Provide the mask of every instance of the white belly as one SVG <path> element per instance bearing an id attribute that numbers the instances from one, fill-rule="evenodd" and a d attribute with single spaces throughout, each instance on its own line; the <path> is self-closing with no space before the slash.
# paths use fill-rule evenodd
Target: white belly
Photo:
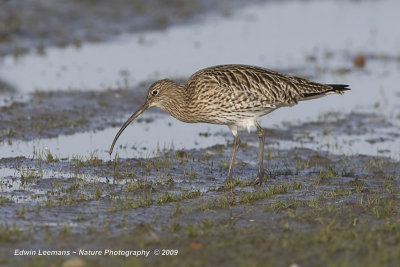
<path id="1" fill-rule="evenodd" d="M 248 130 L 246 131 L 250 132 L 252 126 L 255 127 L 256 127 L 256 118 L 246 118 L 248 119 L 241 120 L 237 122 L 237 127 L 238 125 L 239 129 Z"/>

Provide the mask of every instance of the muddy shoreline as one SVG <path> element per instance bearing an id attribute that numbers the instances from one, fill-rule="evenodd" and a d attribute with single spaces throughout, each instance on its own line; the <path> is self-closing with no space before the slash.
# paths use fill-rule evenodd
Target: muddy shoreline
<path id="1" fill-rule="evenodd" d="M 16 174 L 2 178 L 3 191 L 1 201 L 3 213 L 1 235 L 3 262 L 9 264 L 19 262 L 22 258 L 8 258 L 13 248 L 21 247 L 27 249 L 51 248 L 56 250 L 101 249 L 114 248 L 123 249 L 127 247 L 153 250 L 157 248 L 179 249 L 181 257 L 162 259 L 153 256 L 148 259 L 116 258 L 82 258 L 85 263 L 106 266 L 108 261 L 120 264 L 138 260 L 143 263 L 168 262 L 172 264 L 187 260 L 189 255 L 197 257 L 209 253 L 216 262 L 230 260 L 240 263 L 242 259 L 228 256 L 246 249 L 256 265 L 267 257 L 279 263 L 289 264 L 290 259 L 299 264 L 309 263 L 309 257 L 317 257 L 312 252 L 305 257 L 297 244 L 311 245 L 317 242 L 320 246 L 329 248 L 315 259 L 319 262 L 332 261 L 353 263 L 364 261 L 369 249 L 382 240 L 386 240 L 375 253 L 395 253 L 396 247 L 388 250 L 387 246 L 400 237 L 396 226 L 400 215 L 395 207 L 399 205 L 399 163 L 386 158 L 366 156 L 334 156 L 318 151 L 298 148 L 290 150 L 268 149 L 266 166 L 267 180 L 263 187 L 253 187 L 251 183 L 256 173 L 253 162 L 257 151 L 257 146 L 241 146 L 234 174 L 234 183 L 227 186 L 224 182 L 231 147 L 225 146 L 215 146 L 202 150 L 170 151 L 159 152 L 155 158 L 129 159 L 118 159 L 114 161 L 102 161 L 95 158 L 64 160 L 38 155 L 34 158 L 4 158 L 0 160 L 1 168 L 17 169 Z M 29 262 L 64 262 L 68 257 L 50 258 L 32 257 Z M 222 241 L 229 250 L 225 255 L 212 253 L 219 245 Z M 358 257 L 344 258 L 337 257 L 346 246 L 346 253 L 357 253 Z M 372 229 L 377 235 L 372 236 L 363 235 Z M 380 255 L 374 262 L 383 260 Z M 361 237 L 347 239 L 353 235 Z"/>
<path id="2" fill-rule="evenodd" d="M 89 265 L 130 264 L 179 264 L 195 261 L 194 265 L 201 265 L 206 254 L 215 265 L 228 260 L 237 264 L 252 263 L 257 265 L 267 260 L 277 265 L 308 264 L 314 259 L 318 264 L 332 262 L 351 265 L 357 262 L 385 262 L 386 252 L 395 257 L 397 249 L 390 246 L 400 238 L 397 226 L 400 216 L 398 211 L 400 187 L 400 163 L 390 158 L 364 155 L 334 155 L 322 150 L 312 150 L 301 146 L 308 143 L 316 143 L 314 135 L 359 137 L 369 131 L 376 132 L 380 129 L 388 129 L 386 138 L 398 138 L 392 124 L 377 113 L 350 112 L 321 114 L 319 120 L 267 129 L 265 156 L 266 183 L 261 187 L 253 187 L 252 182 L 256 174 L 257 143 L 254 133 L 241 133 L 241 145 L 233 175 L 235 181 L 231 184 L 224 183 L 231 151 L 230 134 L 219 133 L 226 137 L 227 143 L 200 149 L 187 149 L 179 150 L 163 147 L 152 156 L 120 158 L 116 153 L 111 160 L 103 160 L 92 154 L 82 157 L 73 156 L 60 158 L 50 150 L 36 149 L 30 157 L 3 157 L 0 161 L 0 169 L 2 173 L 0 206 L 2 210 L 0 237 L 2 247 L 0 261 L 7 265 L 24 264 L 34 265 L 59 264 L 77 260 Z M 119 125 L 132 110 L 132 104 L 139 106 L 144 96 L 136 98 L 138 91 L 145 92 L 144 87 L 132 90 L 112 90 L 100 92 L 36 92 L 27 103 L 13 103 L 3 108 L 2 123 L 7 122 L 14 135 L 1 137 L 11 143 L 23 140 L 37 139 L 96 130 Z M 179 257 L 160 258 L 152 255 L 148 258 L 118 257 L 48 257 L 38 256 L 9 258 L 17 247 L 29 250 L 79 251 L 79 249 L 103 250 L 113 248 L 124 251 L 128 248 L 153 250 L 161 248 L 179 250 Z M 54 121 L 70 120 L 69 127 L 61 123 L 45 129 L 35 128 L 38 118 Z M 297 146 L 290 149 L 279 148 L 279 142 L 295 140 Z M 318 246 L 317 252 L 306 253 L 297 244 L 309 247 Z M 249 257 L 246 261 L 233 255 L 244 252 Z M 86 121 L 82 124 L 74 123 L 74 118 Z M 205 132 L 199 134 L 213 138 L 212 134 Z M 370 142 L 386 142 L 384 138 Z M 227 250 L 223 255 L 214 251 Z M 372 248 L 375 258 L 369 258 Z M 149 119 L 146 124 L 156 123 Z"/>
<path id="3" fill-rule="evenodd" d="M 257 139 L 254 133 L 240 133 L 242 141 L 233 175 L 235 181 L 231 184 L 224 183 L 231 151 L 231 134 L 222 132 L 228 143 L 200 149 L 187 149 L 179 150 L 163 147 L 152 156 L 119 158 L 118 149 L 111 160 L 104 160 L 91 153 L 84 157 L 71 156 L 60 159 L 54 151 L 37 148 L 30 157 L 4 157 L 0 159 L 0 169 L 2 173 L 0 206 L 3 214 L 0 224 L 1 262 L 7 265 L 23 264 L 36 265 L 61 264 L 76 261 L 95 266 L 130 264 L 186 264 L 202 265 L 205 257 L 215 264 L 226 262 L 261 264 L 267 260 L 275 265 L 335 263 L 349 265 L 362 262 L 384 263 L 387 252 L 394 260 L 397 250 L 391 244 L 400 238 L 398 229 L 400 197 L 400 163 L 390 158 L 364 155 L 334 155 L 322 150 L 312 150 L 301 146 L 308 143 L 317 143 L 315 135 L 360 137 L 368 131 L 374 133 L 383 129 L 391 129 L 385 138 L 398 138 L 392 124 L 377 113 L 352 112 L 320 114 L 319 120 L 267 129 L 265 159 L 266 183 L 261 187 L 253 187 L 252 182 L 256 175 Z M 10 129 L 2 137 L 3 142 L 16 143 L 23 140 L 39 139 L 120 126 L 135 105 L 139 106 L 144 97 L 133 92 L 145 92 L 146 85 L 142 87 L 98 92 L 63 91 L 55 92 L 36 92 L 28 102 L 14 103 L 4 107 L 0 121 Z M 103 250 L 113 248 L 117 250 L 144 249 L 153 253 L 148 257 L 105 257 L 69 256 L 47 257 L 39 256 L 11 257 L 15 249 L 50 250 L 56 251 Z M 154 256 L 153 250 L 160 249 L 178 249 L 179 257 L 162 258 Z M 286 150 L 278 146 L 280 142 L 295 140 L 297 146 Z M 41 118 L 48 128 L 36 128 Z M 306 253 L 299 245 L 316 248 Z M 213 138 L 212 134 L 204 131 L 201 135 Z M 383 137 L 370 142 L 387 142 Z M 245 253 L 246 259 L 233 256 Z M 50 127 L 49 121 L 61 122 Z M 156 123 L 150 119 L 144 123 Z"/>

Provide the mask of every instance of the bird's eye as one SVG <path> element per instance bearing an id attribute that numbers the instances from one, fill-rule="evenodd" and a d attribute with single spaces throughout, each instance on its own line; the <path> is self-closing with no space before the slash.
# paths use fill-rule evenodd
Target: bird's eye
<path id="1" fill-rule="evenodd" d="M 159 91 L 160 90 L 154 90 L 151 92 L 152 96 L 154 96 L 158 95 Z"/>

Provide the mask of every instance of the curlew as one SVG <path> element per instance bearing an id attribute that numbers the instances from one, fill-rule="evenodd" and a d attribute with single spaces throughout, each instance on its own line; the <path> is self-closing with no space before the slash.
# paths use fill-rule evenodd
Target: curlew
<path id="1" fill-rule="evenodd" d="M 203 69 L 193 74 L 183 85 L 168 79 L 159 80 L 150 86 L 145 103 L 123 124 L 114 139 L 109 152 L 111 154 L 116 141 L 127 126 L 136 118 L 147 109 L 151 107 L 158 107 L 167 112 L 178 120 L 189 123 L 206 123 L 227 125 L 234 136 L 233 148 L 226 181 L 231 182 L 233 167 L 240 142 L 237 128 L 246 128 L 249 132 L 251 125 L 256 128 L 259 140 L 258 163 L 258 174 L 254 183 L 262 185 L 264 178 L 263 158 L 265 134 L 263 128 L 258 124 L 257 119 L 281 107 L 295 105 L 300 101 L 312 99 L 335 93 L 342 94 L 345 90 L 349 90 L 348 85 L 340 84 L 321 84 L 306 79 L 277 72 L 261 67 L 242 65 L 221 65 Z"/>

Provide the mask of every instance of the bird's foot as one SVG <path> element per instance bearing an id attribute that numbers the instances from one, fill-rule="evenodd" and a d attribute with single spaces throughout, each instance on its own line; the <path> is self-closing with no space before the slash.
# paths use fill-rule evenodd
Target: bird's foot
<path id="1" fill-rule="evenodd" d="M 264 178 L 264 172 L 263 172 L 259 174 L 258 175 L 256 179 L 255 178 L 254 185 L 256 185 L 261 186 L 263 184 Z"/>

